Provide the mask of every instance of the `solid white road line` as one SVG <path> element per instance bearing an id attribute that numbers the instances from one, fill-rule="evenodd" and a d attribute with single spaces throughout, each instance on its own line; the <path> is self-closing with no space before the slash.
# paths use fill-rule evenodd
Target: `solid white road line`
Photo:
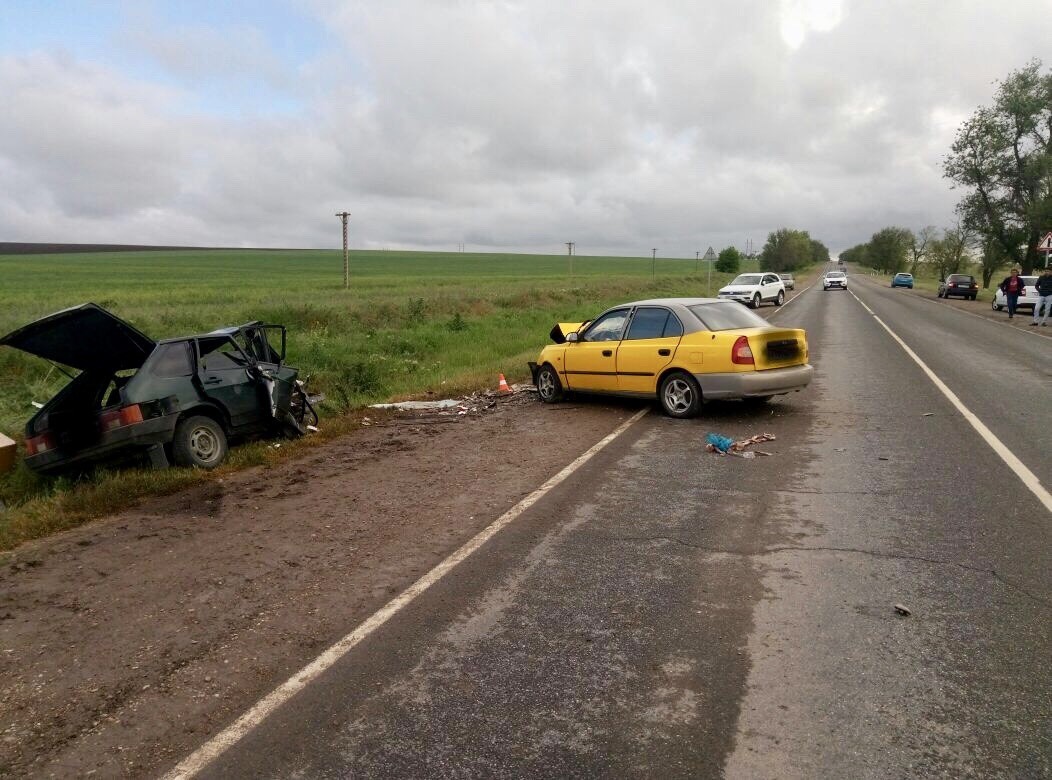
<path id="1" fill-rule="evenodd" d="M 193 777 L 262 722 L 265 718 L 338 661 L 347 653 L 390 619 L 527 510 L 648 413 L 647 407 L 633 416 L 526 497 L 360 625 L 326 650 L 314 660 L 261 700 L 229 726 L 200 747 L 163 776 L 165 780 L 173 780 Z"/>
<path id="2" fill-rule="evenodd" d="M 851 291 L 852 296 L 876 320 L 920 367 L 935 385 L 973 427 L 995 452 L 1009 467 L 1038 499 L 1051 514 L 1052 512 L 1052 496 L 1042 485 L 1036 475 L 1025 466 L 993 433 L 974 413 L 970 411 L 956 395 L 888 325 L 867 305 Z"/>

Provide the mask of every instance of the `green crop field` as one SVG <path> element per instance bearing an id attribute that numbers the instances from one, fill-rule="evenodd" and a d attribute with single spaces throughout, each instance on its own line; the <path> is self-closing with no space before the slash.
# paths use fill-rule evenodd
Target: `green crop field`
<path id="1" fill-rule="evenodd" d="M 657 259 L 655 277 L 650 258 L 575 257 L 572 279 L 567 256 L 360 251 L 351 254 L 351 290 L 343 289 L 342 254 L 337 251 L 233 250 L 190 250 L 0 256 L 0 334 L 54 311 L 88 301 L 97 302 L 155 339 L 183 335 L 258 319 L 289 326 L 288 362 L 310 376 L 310 390 L 327 395 L 321 413 L 329 424 L 360 404 L 432 391 L 445 395 L 495 385 L 498 371 L 513 381 L 527 377 L 526 364 L 546 341 L 552 322 L 587 318 L 615 302 L 653 296 L 705 295 L 707 278 L 704 263 L 699 273 L 694 259 Z M 99 472 L 76 481 L 39 479 L 21 467 L 0 479 L 0 498 L 14 510 L 0 515 L 0 548 L 120 504 L 98 498 L 99 494 L 141 495 L 153 487 L 177 486 L 202 475 Z M 44 361 L 0 347 L 0 431 L 20 440 L 25 422 L 35 412 L 31 402 L 46 402 L 68 379 Z M 34 530 L 10 531 L 11 521 L 20 515 L 34 515 Z M 251 446 L 233 458 L 233 467 L 260 460 Z M 712 274 L 712 291 L 727 281 L 727 275 Z"/>

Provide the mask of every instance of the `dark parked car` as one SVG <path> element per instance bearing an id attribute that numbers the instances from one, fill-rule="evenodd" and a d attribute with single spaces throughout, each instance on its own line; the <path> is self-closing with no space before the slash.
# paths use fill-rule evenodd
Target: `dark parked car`
<path id="1" fill-rule="evenodd" d="M 10 346 L 80 372 L 29 421 L 25 429 L 27 466 L 40 473 L 56 473 L 106 460 L 148 453 L 153 466 L 166 467 L 169 458 L 180 465 L 212 469 L 225 460 L 229 438 L 276 431 L 296 436 L 318 420 L 295 369 L 284 365 L 286 328 L 255 322 L 196 336 L 156 341 L 97 305 L 90 303 L 56 312 L 0 338 L 0 345 Z"/>
<path id="2" fill-rule="evenodd" d="M 958 296 L 975 300 L 978 293 L 978 285 L 974 276 L 963 274 L 950 274 L 945 280 L 940 282 L 938 290 L 938 297 L 943 298 L 948 298 L 952 296 Z"/>

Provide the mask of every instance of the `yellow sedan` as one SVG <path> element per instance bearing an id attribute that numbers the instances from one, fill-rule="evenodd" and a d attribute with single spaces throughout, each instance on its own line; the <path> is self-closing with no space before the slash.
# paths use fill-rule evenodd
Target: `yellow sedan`
<path id="1" fill-rule="evenodd" d="M 555 344 L 543 348 L 537 361 L 529 365 L 542 402 L 557 403 L 566 391 L 657 398 L 668 415 L 683 418 L 697 415 L 703 400 L 741 399 L 762 402 L 774 396 L 804 389 L 813 377 L 804 330 L 776 327 L 736 302 L 702 298 L 671 298 L 640 301 L 618 305 L 583 323 L 558 323 L 550 333 Z"/>

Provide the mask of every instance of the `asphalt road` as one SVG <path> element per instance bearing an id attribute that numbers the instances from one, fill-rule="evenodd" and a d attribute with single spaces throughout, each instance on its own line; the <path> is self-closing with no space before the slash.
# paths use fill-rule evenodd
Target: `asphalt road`
<path id="1" fill-rule="evenodd" d="M 808 390 L 760 409 L 712 405 L 694 421 L 673 421 L 653 411 L 201 771 L 203 777 L 1050 777 L 1052 772 L 1052 515 L 853 295 L 865 302 L 1046 485 L 1052 484 L 1052 342 L 860 280 L 846 293 L 810 288 L 773 320 L 807 328 L 817 377 Z M 749 460 L 707 454 L 703 439 L 710 430 L 739 438 L 766 431 L 779 438 L 763 447 L 772 455 Z"/>

